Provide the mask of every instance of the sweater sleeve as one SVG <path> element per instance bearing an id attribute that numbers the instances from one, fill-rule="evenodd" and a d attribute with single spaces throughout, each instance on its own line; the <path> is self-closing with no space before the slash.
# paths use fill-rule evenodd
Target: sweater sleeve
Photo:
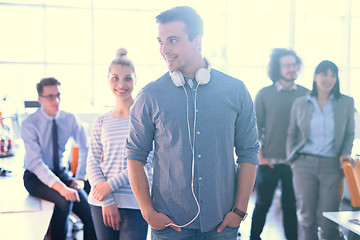
<path id="1" fill-rule="evenodd" d="M 258 132 L 258 134 L 259 140 L 262 146 L 265 144 L 265 108 L 263 100 L 263 95 L 261 90 L 257 95 L 256 95 L 254 103 L 255 107 L 256 117 Z"/>
<path id="2" fill-rule="evenodd" d="M 103 147 L 101 143 L 101 129 L 103 121 L 103 116 L 99 116 L 95 121 L 92 133 L 91 142 L 87 159 L 87 172 L 89 181 L 91 186 L 95 186 L 97 183 L 107 181 L 100 167 L 102 157 L 103 153 Z M 102 202 L 103 206 L 107 206 L 116 203 L 111 193 Z"/>
<path id="3" fill-rule="evenodd" d="M 342 155 L 350 155 L 351 153 L 352 148 L 355 135 L 355 118 L 354 114 L 355 114 L 354 102 L 353 98 L 348 98 L 349 100 L 347 106 L 347 111 L 348 111 L 347 115 L 347 119 L 345 131 L 344 136 L 344 140 L 342 144 L 343 147 L 342 148 L 340 153 L 340 157 Z"/>

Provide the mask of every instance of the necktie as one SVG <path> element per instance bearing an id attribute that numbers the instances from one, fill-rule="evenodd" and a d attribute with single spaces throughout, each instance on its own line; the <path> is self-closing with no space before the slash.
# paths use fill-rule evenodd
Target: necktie
<path id="1" fill-rule="evenodd" d="M 52 129 L 52 133 L 53 151 L 53 159 L 54 169 L 54 173 L 57 174 L 59 173 L 59 159 L 58 142 L 57 126 L 54 118 L 53 120 Z"/>

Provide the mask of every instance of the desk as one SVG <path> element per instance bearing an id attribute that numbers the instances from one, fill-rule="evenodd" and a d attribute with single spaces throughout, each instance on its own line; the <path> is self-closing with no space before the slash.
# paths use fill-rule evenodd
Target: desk
<path id="1" fill-rule="evenodd" d="M 348 221 L 351 219 L 355 218 L 360 219 L 360 211 L 341 211 L 339 212 L 325 212 L 323 213 L 324 217 L 325 217 L 350 230 L 359 235 L 360 235 L 360 225 L 357 225 Z"/>
<path id="2" fill-rule="evenodd" d="M 53 211 L 53 203 L 47 201 L 36 199 L 41 202 L 41 210 L 37 211 L 22 212 L 0 213 L 0 239 L 5 240 L 9 240 L 13 239 L 20 240 L 39 240 L 43 239 L 47 231 L 49 224 Z"/>
<path id="3" fill-rule="evenodd" d="M 23 146 L 20 146 L 14 157 L 2 158 L 0 160 L 0 167 L 12 171 L 12 173 L 7 177 L 0 177 L 0 200 L 3 206 L 0 206 L 2 211 L 9 209 L 9 212 L 0 213 L 0 240 L 7 240 L 13 239 L 22 240 L 38 240 L 43 239 L 47 231 L 53 211 L 54 205 L 53 203 L 30 196 L 24 187 L 22 178 L 23 176 Z M 13 210 L 14 206 L 18 206 L 22 211 Z"/>

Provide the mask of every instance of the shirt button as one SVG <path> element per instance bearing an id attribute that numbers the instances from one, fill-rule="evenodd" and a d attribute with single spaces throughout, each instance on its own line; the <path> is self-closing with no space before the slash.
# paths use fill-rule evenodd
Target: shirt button
<path id="1" fill-rule="evenodd" d="M 200 155 L 199 153 L 198 158 L 201 158 L 201 154 Z"/>
<path id="2" fill-rule="evenodd" d="M 200 133 L 200 131 L 197 131 L 197 135 L 201 134 Z"/>
<path id="3" fill-rule="evenodd" d="M 198 109 L 196 109 L 196 112 L 198 112 Z"/>
<path id="4" fill-rule="evenodd" d="M 202 177 L 199 177 L 199 181 L 203 180 L 202 179 Z"/>

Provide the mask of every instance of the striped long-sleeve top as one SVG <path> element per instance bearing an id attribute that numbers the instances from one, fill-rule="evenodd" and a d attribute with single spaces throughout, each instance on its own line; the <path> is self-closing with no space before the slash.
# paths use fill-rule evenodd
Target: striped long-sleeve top
<path id="1" fill-rule="evenodd" d="M 129 130 L 129 117 L 119 118 L 112 116 L 111 112 L 110 112 L 96 118 L 92 132 L 91 143 L 87 160 L 87 173 L 91 186 L 93 186 L 102 181 L 108 181 L 113 191 L 111 194 L 101 201 L 97 201 L 93 196 L 92 192 L 90 192 L 88 200 L 90 204 L 97 206 L 107 206 L 112 204 L 116 204 L 118 208 L 122 208 L 139 209 L 139 206 L 131 189 L 128 176 L 127 161 L 125 158 L 125 143 Z M 145 166 L 149 181 L 150 184 L 152 180 L 152 159 L 153 153 L 151 152 L 148 157 L 148 162 Z"/>

